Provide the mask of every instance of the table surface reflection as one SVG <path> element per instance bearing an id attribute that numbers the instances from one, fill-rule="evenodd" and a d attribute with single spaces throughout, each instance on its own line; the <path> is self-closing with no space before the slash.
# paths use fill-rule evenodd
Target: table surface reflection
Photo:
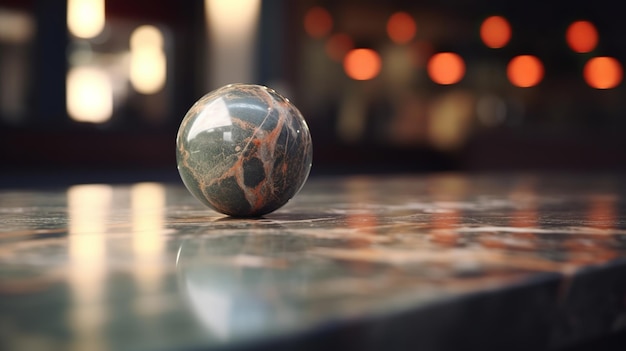
<path id="1" fill-rule="evenodd" d="M 459 346 L 488 348 L 558 348 L 626 328 L 626 227 L 624 182 L 613 176 L 470 176 L 445 174 L 422 176 L 311 178 L 300 194 L 279 211 L 259 219 L 232 219 L 206 209 L 179 184 L 141 183 L 122 185 L 91 184 L 59 189 L 12 189 L 0 191 L 0 350 L 100 350 L 319 349 L 334 346 L 358 350 L 415 348 L 457 350 Z"/>

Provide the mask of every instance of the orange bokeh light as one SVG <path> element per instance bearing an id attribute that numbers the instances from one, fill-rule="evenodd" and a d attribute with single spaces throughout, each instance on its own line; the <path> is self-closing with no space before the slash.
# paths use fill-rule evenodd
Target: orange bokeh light
<path id="1" fill-rule="evenodd" d="M 586 82 L 592 87 L 598 89 L 610 89 L 615 87 L 621 83 L 623 76 L 623 69 L 620 63 L 615 58 L 609 57 L 596 57 L 589 60 L 585 65 L 583 71 L 583 76 Z"/>
<path id="2" fill-rule="evenodd" d="M 544 68 L 542 63 L 536 56 L 530 55 L 520 55 L 513 58 L 509 63 L 507 67 L 507 76 L 512 84 L 519 87 L 531 87 L 536 85 L 543 79 L 544 73 Z"/>
<path id="3" fill-rule="evenodd" d="M 569 47 L 574 51 L 578 53 L 586 53 L 592 51 L 597 46 L 598 40 L 598 33 L 594 25 L 588 21 L 575 21 L 566 29 L 566 41 Z"/>
<path id="4" fill-rule="evenodd" d="M 379 54 L 375 51 L 371 49 L 360 48 L 358 49 L 353 49 L 346 54 L 343 63 L 346 74 L 351 78 L 357 80 L 369 80 L 374 78 L 379 74 L 382 67 L 382 61 Z"/>
<path id="5" fill-rule="evenodd" d="M 306 13 L 304 19 L 304 28 L 306 32 L 310 37 L 315 38 L 320 38 L 324 37 L 330 33 L 332 29 L 333 23 L 332 17 L 328 11 L 322 7 L 316 6 L 309 9 Z"/>
<path id="6" fill-rule="evenodd" d="M 409 42 L 415 37 L 417 30 L 417 26 L 415 21 L 411 15 L 405 12 L 397 12 L 391 15 L 387 23 L 386 29 L 389 37 L 392 41 L 398 44 L 404 44 Z"/>
<path id="7" fill-rule="evenodd" d="M 336 33 L 331 36 L 327 41 L 325 47 L 326 54 L 333 60 L 338 62 L 342 62 L 345 56 L 350 50 L 354 48 L 354 43 L 351 37 L 344 33 Z"/>
<path id="8" fill-rule="evenodd" d="M 463 59 L 458 54 L 450 52 L 444 52 L 442 53 L 438 53 L 432 56 L 428 62 L 427 69 L 428 74 L 433 81 L 438 84 L 447 85 L 453 84 L 459 82 L 463 77 L 465 73 L 465 64 Z"/>
<path id="9" fill-rule="evenodd" d="M 510 41 L 512 33 L 511 27 L 508 21 L 503 16 L 491 16 L 484 20 L 480 28 L 480 35 L 481 39 L 486 46 L 490 48 L 502 48 Z"/>

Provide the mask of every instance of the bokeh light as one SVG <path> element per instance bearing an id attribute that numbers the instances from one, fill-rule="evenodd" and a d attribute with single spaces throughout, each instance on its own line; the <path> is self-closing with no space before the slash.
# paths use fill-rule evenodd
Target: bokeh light
<path id="1" fill-rule="evenodd" d="M 433 55 L 430 59 L 427 65 L 427 72 L 431 79 L 436 83 L 444 85 L 450 85 L 459 82 L 463 77 L 465 73 L 465 64 L 463 59 L 458 54 L 450 52 L 444 52 Z"/>
<path id="2" fill-rule="evenodd" d="M 105 0 L 68 0 L 67 5 L 67 25 L 70 33 L 79 38 L 83 38 L 87 39 L 95 37 L 101 33 L 105 26 Z"/>
<path id="3" fill-rule="evenodd" d="M 575 21 L 566 29 L 566 41 L 568 45 L 574 52 L 581 53 L 586 53 L 592 51 L 597 46 L 598 40 L 598 33 L 594 25 L 588 21 Z"/>
<path id="4" fill-rule="evenodd" d="M 307 34 L 311 37 L 316 39 L 325 37 L 331 32 L 333 25 L 333 21 L 332 17 L 328 11 L 322 7 L 316 6 L 309 9 L 306 13 L 304 19 L 304 28 Z"/>
<path id="5" fill-rule="evenodd" d="M 162 33 L 157 27 L 150 25 L 142 25 L 134 30 L 131 35 L 130 42 L 131 53 L 130 58 L 130 71 L 129 78 L 131 84 L 136 91 L 143 94 L 153 94 L 162 90 L 166 82 L 167 68 L 166 56 L 164 50 L 164 38 Z"/>
<path id="6" fill-rule="evenodd" d="M 109 76 L 105 70 L 99 67 L 81 66 L 79 67 L 71 68 L 67 74 L 66 83 L 66 105 L 69 116 L 75 121 L 93 123 L 103 123 L 107 121 L 112 117 L 113 109 L 113 90 L 112 83 Z"/>
<path id="7" fill-rule="evenodd" d="M 347 53 L 344 59 L 344 70 L 349 77 L 356 80 L 369 80 L 375 78 L 380 72 L 382 65 L 382 61 L 379 54 L 375 51 L 371 49 L 361 48 L 351 50 Z"/>
<path id="8" fill-rule="evenodd" d="M 334 33 L 327 41 L 325 47 L 326 54 L 333 60 L 338 62 L 342 62 L 345 56 L 350 50 L 354 48 L 354 43 L 352 39 L 348 34 L 342 33 Z"/>
<path id="9" fill-rule="evenodd" d="M 492 16 L 485 19 L 481 25 L 480 30 L 480 35 L 481 39 L 486 46 L 490 48 L 502 48 L 510 41 L 512 33 L 511 27 L 508 21 L 503 16 Z"/>
<path id="10" fill-rule="evenodd" d="M 261 13 L 262 0 L 204 0 L 204 22 L 206 26 L 209 57 L 208 58 L 207 87 L 217 87 L 236 82 L 243 82 L 252 80 L 254 65 L 256 61 L 256 44 L 258 29 Z"/>
<path id="11" fill-rule="evenodd" d="M 28 13 L 17 10 L 10 10 L 7 8 L 0 8 L 0 42 L 9 43 L 20 43 L 29 42 L 35 33 L 35 21 Z"/>
<path id="12" fill-rule="evenodd" d="M 596 57 L 589 60 L 585 65 L 583 71 L 583 76 L 586 82 L 592 87 L 598 89 L 610 89 L 615 87 L 621 83 L 623 76 L 623 69 L 620 63 L 615 58 L 609 57 Z"/>
<path id="13" fill-rule="evenodd" d="M 519 87 L 531 87 L 537 85 L 543 79 L 544 73 L 544 68 L 542 63 L 536 56 L 530 55 L 520 55 L 513 58 L 509 63 L 507 67 L 507 76 L 512 84 Z"/>
<path id="14" fill-rule="evenodd" d="M 417 30 L 417 26 L 415 21 L 411 15 L 405 12 L 397 12 L 392 14 L 388 20 L 386 28 L 388 36 L 394 43 L 399 44 L 405 44 L 411 41 L 415 37 Z"/>

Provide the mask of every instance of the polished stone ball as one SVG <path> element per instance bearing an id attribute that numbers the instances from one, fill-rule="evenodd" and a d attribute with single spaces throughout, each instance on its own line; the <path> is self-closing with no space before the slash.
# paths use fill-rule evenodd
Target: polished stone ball
<path id="1" fill-rule="evenodd" d="M 273 90 L 264 86 L 243 84 L 231 84 L 210 92 L 195 103 L 187 113 L 181 123 L 176 139 L 178 171 L 186 187 L 196 198 L 209 207 L 221 213 L 236 217 L 258 217 L 276 210 L 287 203 L 301 189 L 309 175 L 312 159 L 312 142 L 308 127 L 300 112 L 290 101 Z"/>

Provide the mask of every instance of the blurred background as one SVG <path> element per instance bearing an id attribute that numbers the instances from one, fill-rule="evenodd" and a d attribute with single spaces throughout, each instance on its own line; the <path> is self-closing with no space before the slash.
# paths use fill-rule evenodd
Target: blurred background
<path id="1" fill-rule="evenodd" d="M 456 171 L 622 171 L 626 166 L 626 101 L 622 74 L 626 59 L 626 24 L 618 2 L 603 0 L 548 1 L 374 0 L 295 1 L 279 0 L 133 0 L 0 0 L 0 170 L 4 184 L 28 179 L 93 181 L 177 179 L 174 142 L 178 126 L 189 107 L 206 92 L 231 82 L 266 84 L 293 100 L 308 121 L 314 141 L 314 175 L 335 174 Z"/>

